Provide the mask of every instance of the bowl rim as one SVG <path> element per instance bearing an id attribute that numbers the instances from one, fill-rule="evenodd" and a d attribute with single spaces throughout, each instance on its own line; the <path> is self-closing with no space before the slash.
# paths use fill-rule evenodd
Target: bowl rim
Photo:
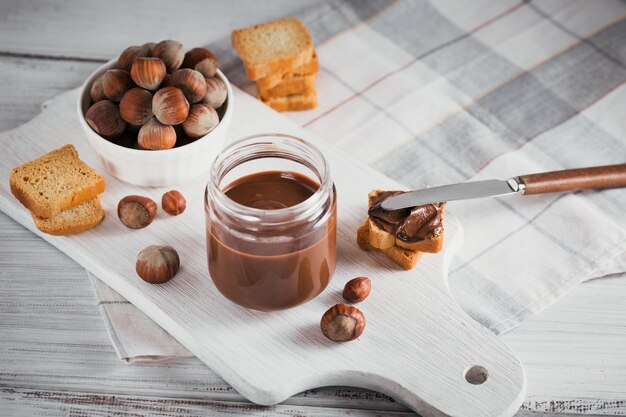
<path id="1" fill-rule="evenodd" d="M 188 144 L 181 147 L 161 150 L 145 150 L 125 147 L 108 140 L 97 133 L 90 127 L 86 121 L 82 106 L 84 97 L 88 94 L 91 100 L 90 92 L 93 82 L 102 74 L 106 71 L 113 68 L 117 61 L 117 58 L 113 58 L 100 66 L 91 73 L 82 84 L 79 95 L 77 100 L 76 107 L 80 123 L 84 130 L 88 141 L 99 141 L 97 145 L 106 148 L 106 152 L 131 157 L 142 157 L 158 159 L 166 157 L 176 158 L 192 153 L 203 150 L 208 145 L 203 140 L 209 138 L 213 133 L 215 137 L 221 130 L 227 129 L 231 117 L 233 112 L 233 92 L 232 87 L 228 79 L 221 70 L 217 69 L 216 75 L 225 83 L 227 90 L 226 106 L 223 117 L 212 131 Z"/>

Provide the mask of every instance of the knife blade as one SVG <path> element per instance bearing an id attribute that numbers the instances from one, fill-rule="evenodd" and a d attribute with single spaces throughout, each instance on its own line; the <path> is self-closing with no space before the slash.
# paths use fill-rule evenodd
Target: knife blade
<path id="1" fill-rule="evenodd" d="M 381 207 L 385 210 L 397 210 L 431 203 L 499 196 L 523 192 L 523 184 L 518 178 L 512 178 L 508 180 L 486 180 L 432 187 L 408 192 L 391 197 L 381 203 Z"/>

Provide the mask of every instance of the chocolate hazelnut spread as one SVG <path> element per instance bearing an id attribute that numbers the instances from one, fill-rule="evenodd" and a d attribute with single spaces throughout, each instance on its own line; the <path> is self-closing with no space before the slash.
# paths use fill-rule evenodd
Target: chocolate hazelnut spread
<path id="1" fill-rule="evenodd" d="M 271 171 L 265 171 L 241 178 L 227 186 L 225 190 L 226 195 L 234 201 L 248 207 L 265 210 L 272 210 L 290 207 L 300 203 L 307 199 L 319 188 L 319 184 L 308 177 L 295 172 Z"/>
<path id="2" fill-rule="evenodd" d="M 207 223 L 207 240 L 209 271 L 213 281 L 221 293 L 232 301 L 249 308 L 265 311 L 279 310 L 295 306 L 311 299 L 320 293 L 327 285 L 335 269 L 336 255 L 336 201 L 333 197 L 322 211 L 324 221 L 313 219 L 283 226 L 251 229 L 236 233 L 229 227 L 219 222 Z M 272 211 L 293 207 L 309 199 L 320 187 L 318 183 L 303 174 L 287 171 L 264 171 L 242 177 L 225 187 L 224 192 L 232 201 L 251 208 Z"/>
<path id="3" fill-rule="evenodd" d="M 445 203 L 436 203 L 424 205 L 398 210 L 389 211 L 385 210 L 381 207 L 381 203 L 388 198 L 405 193 L 402 191 L 385 191 L 372 198 L 368 213 L 372 221 L 378 226 L 402 241 L 409 242 L 416 242 L 428 239 L 438 235 L 443 232 L 442 214 Z"/>

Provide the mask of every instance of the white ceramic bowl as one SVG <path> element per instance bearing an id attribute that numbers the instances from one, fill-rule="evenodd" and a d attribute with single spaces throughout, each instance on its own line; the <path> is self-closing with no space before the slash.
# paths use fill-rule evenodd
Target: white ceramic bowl
<path id="1" fill-rule="evenodd" d="M 87 123 L 84 116 L 91 102 L 90 93 L 92 84 L 101 74 L 115 66 L 116 60 L 112 60 L 99 68 L 90 75 L 83 85 L 77 104 L 78 117 L 87 139 L 107 171 L 112 175 L 125 182 L 138 185 L 149 186 L 160 186 L 169 185 L 186 181 L 204 174 L 208 175 L 212 162 L 223 147 L 228 127 L 232 117 L 234 104 L 232 88 L 228 80 L 221 71 L 217 70 L 217 76 L 223 80 L 227 88 L 228 95 L 222 117 L 216 128 L 204 136 L 186 145 L 176 148 L 157 151 L 141 150 L 120 146 L 98 135 Z"/>

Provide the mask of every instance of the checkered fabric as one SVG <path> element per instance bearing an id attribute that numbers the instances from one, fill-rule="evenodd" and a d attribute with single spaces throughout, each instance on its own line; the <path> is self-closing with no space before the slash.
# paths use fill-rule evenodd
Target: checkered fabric
<path id="1" fill-rule="evenodd" d="M 303 12 L 300 16 L 313 36 L 322 69 L 317 78 L 319 109 L 285 114 L 326 141 L 412 189 L 487 178 L 503 179 L 527 173 L 626 162 L 626 3 L 622 1 L 593 2 L 564 0 L 530 1 L 499 0 L 363 1 L 329 2 Z M 450 203 L 448 209 L 461 219 L 465 230 L 465 243 L 450 271 L 450 288 L 457 301 L 471 316 L 497 333 L 505 332 L 547 306 L 581 281 L 626 270 L 626 191 L 612 190 L 492 199 Z M 240 62 L 225 42 L 222 51 L 230 79 L 254 95 L 255 89 L 243 74 Z"/>
<path id="2" fill-rule="evenodd" d="M 361 160 L 411 189 L 472 180 L 509 177 L 535 172 L 626 162 L 626 1 L 545 0 L 537 1 L 491 0 L 343 1 L 324 2 L 299 14 L 313 36 L 321 66 L 317 79 L 319 107 L 311 111 L 284 114 L 351 156 Z M 461 219 L 465 232 L 465 243 L 450 269 L 449 285 L 456 300 L 472 317 L 498 334 L 509 330 L 546 307 L 583 280 L 626 271 L 626 190 L 617 189 L 536 196 L 517 196 L 450 203 L 448 209 Z M 120 356 L 128 362 L 185 356 L 189 353 L 122 297 L 114 296 L 98 279 L 92 279 L 108 330 Z M 230 37 L 211 45 L 231 81 L 252 94 L 256 94 L 230 44 Z"/>

